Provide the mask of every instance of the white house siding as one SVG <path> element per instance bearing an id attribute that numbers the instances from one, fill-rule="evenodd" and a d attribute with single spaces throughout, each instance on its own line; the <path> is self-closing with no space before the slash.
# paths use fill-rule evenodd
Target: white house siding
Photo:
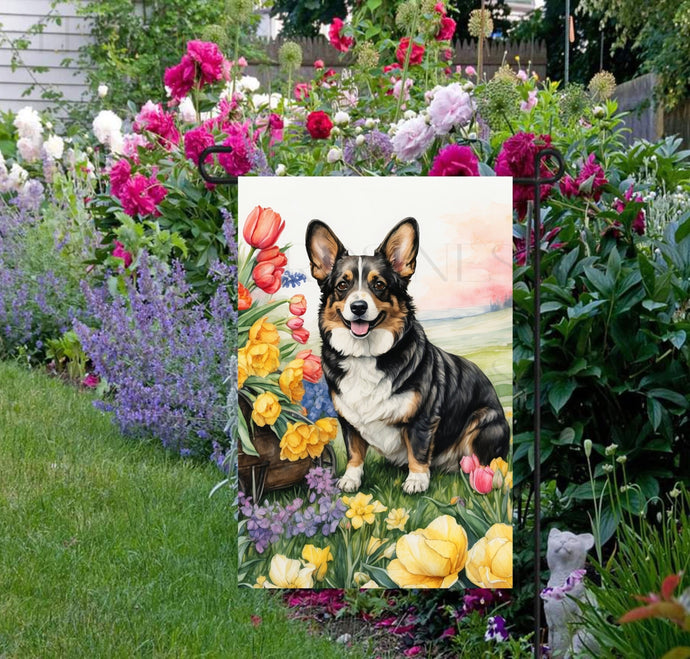
<path id="1" fill-rule="evenodd" d="M 67 100 L 79 100 L 86 89 L 83 75 L 76 65 L 78 49 L 90 39 L 89 34 L 88 20 L 78 16 L 74 3 L 58 5 L 57 10 L 62 17 L 62 24 L 58 25 L 51 21 L 43 33 L 32 36 L 30 48 L 21 51 L 21 58 L 27 66 L 46 66 L 50 69 L 45 73 L 31 73 L 20 65 L 13 73 L 11 66 L 12 51 L 5 42 L 0 47 L 0 111 L 15 110 L 29 104 L 40 111 L 50 103 L 41 99 L 41 89 L 38 84 L 29 96 L 22 97 L 22 93 L 33 83 L 33 75 L 41 85 L 61 91 Z M 22 37 L 30 27 L 38 22 L 51 11 L 51 0 L 0 0 L 0 29 L 9 40 Z M 67 66 L 60 65 L 65 58 L 76 60 Z"/>

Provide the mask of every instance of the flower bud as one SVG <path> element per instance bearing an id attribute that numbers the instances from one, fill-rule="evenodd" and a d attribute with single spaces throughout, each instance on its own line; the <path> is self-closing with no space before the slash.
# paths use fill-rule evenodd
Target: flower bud
<path id="1" fill-rule="evenodd" d="M 362 135 L 358 135 L 355 140 L 355 144 L 358 146 L 361 146 L 365 141 L 365 137 Z"/>
<path id="2" fill-rule="evenodd" d="M 585 439 L 584 442 L 584 451 L 587 458 L 591 457 L 592 447 L 592 441 L 589 439 Z"/>
<path id="3" fill-rule="evenodd" d="M 278 164 L 275 170 L 276 175 L 279 176 L 285 176 L 287 173 L 287 168 L 285 164 L 279 163 L 281 164 Z"/>
<path id="4" fill-rule="evenodd" d="M 108 86 L 102 83 L 98 86 L 97 92 L 99 97 L 99 98 L 103 98 L 107 95 L 109 90 Z"/>
<path id="5" fill-rule="evenodd" d="M 342 158 L 342 150 L 337 147 L 332 147 L 329 151 L 326 158 L 328 163 L 333 164 L 341 160 Z"/>

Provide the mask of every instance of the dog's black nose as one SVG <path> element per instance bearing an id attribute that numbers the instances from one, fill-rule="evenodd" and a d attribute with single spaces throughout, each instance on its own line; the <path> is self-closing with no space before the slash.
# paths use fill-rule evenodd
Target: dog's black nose
<path id="1" fill-rule="evenodd" d="M 357 316 L 362 316 L 367 312 L 368 306 L 367 302 L 363 300 L 357 300 L 350 303 L 350 308 L 353 314 Z"/>

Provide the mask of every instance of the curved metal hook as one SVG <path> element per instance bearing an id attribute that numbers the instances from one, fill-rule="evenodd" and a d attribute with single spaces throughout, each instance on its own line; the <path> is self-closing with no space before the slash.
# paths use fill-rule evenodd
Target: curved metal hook
<path id="1" fill-rule="evenodd" d="M 552 147 L 548 147 L 538 150 L 534 157 L 534 176 L 530 178 L 516 178 L 513 180 L 514 184 L 525 185 L 534 185 L 551 184 L 560 180 L 564 173 L 565 169 L 565 164 L 563 156 L 559 150 Z M 540 178 L 541 168 L 541 161 L 547 157 L 551 157 L 557 161 L 557 171 L 551 175 L 544 178 Z"/>
<path id="2" fill-rule="evenodd" d="M 229 146 L 213 146 L 205 149 L 200 153 L 198 164 L 199 173 L 205 181 L 215 184 L 224 184 L 237 185 L 238 181 L 238 177 L 234 176 L 229 176 L 225 177 L 219 176 L 211 176 L 205 169 L 205 162 L 208 156 L 215 153 L 230 153 L 233 151 L 233 147 Z"/>

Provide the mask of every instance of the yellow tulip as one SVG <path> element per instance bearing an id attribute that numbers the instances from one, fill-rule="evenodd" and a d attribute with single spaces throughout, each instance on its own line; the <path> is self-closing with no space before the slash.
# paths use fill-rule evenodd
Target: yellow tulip
<path id="1" fill-rule="evenodd" d="M 281 412 L 281 405 L 276 395 L 271 392 L 265 392 L 256 397 L 253 406 L 252 419 L 257 426 L 273 425 L 278 418 Z"/>
<path id="2" fill-rule="evenodd" d="M 371 502 L 373 495 L 360 492 L 354 497 L 343 496 L 342 501 L 349 507 L 345 514 L 351 521 L 354 529 L 359 529 L 364 523 L 373 524 L 376 513 L 383 512 L 388 509 L 378 501 Z"/>
<path id="3" fill-rule="evenodd" d="M 366 551 L 367 556 L 371 556 L 378 549 L 383 545 L 385 541 L 379 538 L 372 536 L 369 540 Z"/>
<path id="4" fill-rule="evenodd" d="M 272 557 L 269 572 L 270 582 L 266 582 L 265 588 L 313 588 L 313 574 L 315 570 L 314 566 L 307 566 L 302 568 L 300 562 L 294 559 L 290 559 L 281 554 L 277 554 Z"/>
<path id="5" fill-rule="evenodd" d="M 281 374 L 279 379 L 279 383 L 281 390 L 293 403 L 301 401 L 305 393 L 303 382 L 303 369 L 304 361 L 300 359 L 294 359 L 285 368 Z"/>
<path id="6" fill-rule="evenodd" d="M 238 350 L 238 389 L 241 389 L 248 376 L 248 364 L 246 350 L 246 346 L 243 348 Z"/>
<path id="7" fill-rule="evenodd" d="M 264 317 L 253 324 L 249 331 L 249 340 L 253 342 L 264 343 L 278 347 L 280 343 L 280 337 L 277 329 L 275 325 L 267 321 L 267 317 Z"/>
<path id="8" fill-rule="evenodd" d="M 310 544 L 304 546 L 302 552 L 302 557 L 306 562 L 306 566 L 313 566 L 315 571 L 314 578 L 318 581 L 323 581 L 327 570 L 328 562 L 334 559 L 329 545 L 322 549 Z"/>
<path id="9" fill-rule="evenodd" d="M 427 527 L 402 536 L 396 544 L 397 558 L 390 562 L 387 569 L 389 575 L 397 585 L 407 588 L 448 588 L 454 584 L 467 559 L 467 550 L 468 540 L 465 530 L 450 515 L 443 515 L 432 521 Z"/>
<path id="10" fill-rule="evenodd" d="M 324 444 L 336 438 L 338 430 L 338 425 L 335 418 L 327 417 L 316 420 L 315 424 L 320 430 L 324 440 Z"/>
<path id="11" fill-rule="evenodd" d="M 245 347 L 245 352 L 247 364 L 247 371 L 248 375 L 256 375 L 260 377 L 264 377 L 277 370 L 280 364 L 280 354 L 279 350 L 276 346 L 265 343 L 257 343 L 249 341 Z"/>
<path id="12" fill-rule="evenodd" d="M 494 472 L 500 471 L 504 479 L 507 474 L 509 467 L 508 463 L 500 457 L 499 458 L 495 458 L 491 460 L 490 467 Z"/>
<path id="13" fill-rule="evenodd" d="M 296 423 L 288 423 L 286 432 L 281 439 L 280 444 L 281 452 L 279 457 L 283 460 L 295 461 L 309 456 L 313 458 L 318 457 L 323 449 L 318 427 L 301 422 Z"/>
<path id="14" fill-rule="evenodd" d="M 409 511 L 405 508 L 398 508 L 394 509 L 391 509 L 385 521 L 388 530 L 392 530 L 397 529 L 401 531 L 405 531 L 405 526 L 409 518 Z"/>
<path id="15" fill-rule="evenodd" d="M 482 588 L 512 588 L 513 582 L 513 533 L 512 526 L 498 523 L 493 525 L 481 539 L 476 542 L 469 552 L 466 567 L 466 575 L 471 582 Z"/>

